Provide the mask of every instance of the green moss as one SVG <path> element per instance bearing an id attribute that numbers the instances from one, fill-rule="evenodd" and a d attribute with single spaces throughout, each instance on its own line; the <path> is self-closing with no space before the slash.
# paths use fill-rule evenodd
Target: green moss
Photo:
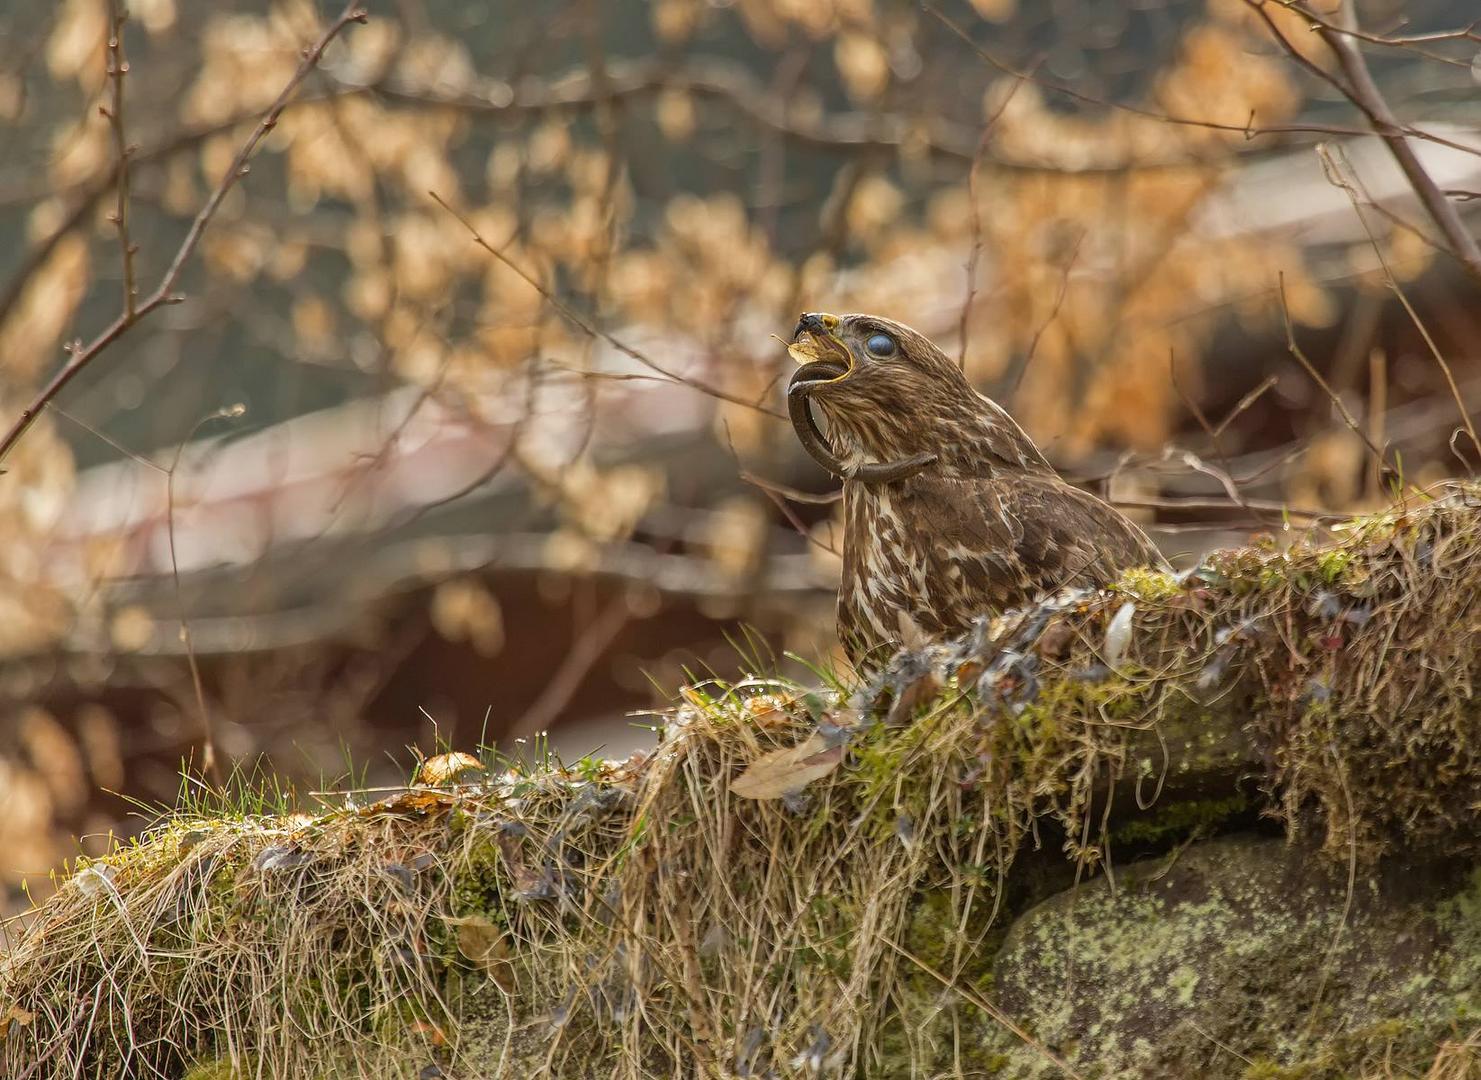
<path id="1" fill-rule="evenodd" d="M 1361 1026 L 1355 1030 L 1338 1032 L 1325 1036 L 1325 1042 L 1312 1057 L 1284 1065 L 1267 1057 L 1255 1058 L 1239 1075 L 1239 1080 L 1348 1080 L 1352 1077 L 1383 1075 L 1379 1070 L 1385 1066 L 1392 1071 L 1398 1062 L 1409 1062 L 1420 1068 L 1433 1056 L 1437 1034 L 1407 1018 L 1392 1018 Z"/>
<path id="2" fill-rule="evenodd" d="M 1318 553 L 1316 563 L 1321 579 L 1327 585 L 1338 585 L 1354 561 L 1354 555 L 1352 551 L 1342 548 L 1335 548 Z"/>
<path id="3" fill-rule="evenodd" d="M 460 916 L 475 913 L 490 915 L 496 914 L 502 906 L 503 884 L 500 877 L 501 858 L 495 841 L 491 838 L 481 838 L 470 845 L 465 856 L 457 866 L 453 883 L 453 915 Z"/>
<path id="4" fill-rule="evenodd" d="M 1135 568 L 1124 572 L 1111 588 L 1115 591 L 1145 602 L 1156 602 L 1168 600 L 1183 593 L 1185 587 L 1174 574 L 1148 568 Z"/>
<path id="5" fill-rule="evenodd" d="M 1457 1007 L 1457 1019 L 1470 1023 L 1481 1022 L 1481 865 L 1471 875 L 1466 888 L 1442 904 L 1437 911 L 1437 924 L 1452 942 L 1451 962 L 1445 976 L 1446 989 L 1454 996 Z"/>
<path id="6" fill-rule="evenodd" d="M 206 1061 L 200 1062 L 187 1069 L 181 1080 L 238 1080 L 244 1073 L 234 1067 L 230 1059 L 226 1057 L 220 1057 Z"/>
<path id="7" fill-rule="evenodd" d="M 1231 818 L 1247 813 L 1251 808 L 1250 800 L 1241 793 L 1221 799 L 1188 800 L 1155 805 L 1149 816 L 1132 818 L 1111 833 L 1112 842 L 1128 844 L 1158 844 L 1186 839 L 1195 835 L 1210 835 Z"/>

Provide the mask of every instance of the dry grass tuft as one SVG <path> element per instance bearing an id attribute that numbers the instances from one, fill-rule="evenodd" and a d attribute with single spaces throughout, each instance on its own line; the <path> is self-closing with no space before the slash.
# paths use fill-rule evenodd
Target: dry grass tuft
<path id="1" fill-rule="evenodd" d="M 1425 1080 L 1477 1080 L 1481 1075 L 1481 1028 L 1462 1041 L 1447 1042 L 1441 1045 L 1429 1070 L 1425 1075 Z"/>
<path id="2" fill-rule="evenodd" d="M 695 1076 L 803 1075 L 841 1066 L 847 1074 L 900 1075 L 953 1058 L 963 1010 L 1001 1021 L 980 982 L 1005 878 L 1024 843 L 1054 836 L 1085 872 L 1104 861 L 1111 812 L 1144 808 L 1188 769 L 1229 769 L 1206 737 L 1221 733 L 1263 764 L 1270 809 L 1297 831 L 1319 821 L 1337 852 L 1368 857 L 1395 843 L 1457 851 L 1481 834 L 1481 762 L 1473 694 L 1481 619 L 1481 489 L 1455 486 L 1345 529 L 1336 545 L 1224 552 L 1183 578 L 1137 572 L 1103 593 L 1077 593 L 985 623 L 969 639 L 902 656 L 870 686 L 816 691 L 769 679 L 686 688 L 656 751 L 642 760 L 506 767 L 444 790 L 418 786 L 366 806 L 355 800 L 319 816 L 179 816 L 106 859 L 83 864 L 37 912 L 3 970 L 3 1059 L 11 1076 L 96 1075 L 181 1076 L 194 1062 L 222 1063 L 247 1076 L 387 1075 L 437 1063 L 448 1075 Z M 757 760 L 810 738 L 843 763 L 807 785 L 763 787 L 778 798 L 741 799 L 731 783 Z M 912 922 L 924 893 L 939 901 L 941 933 L 923 939 Z M 1445 1058 L 1431 1075 L 1459 1075 Z"/>

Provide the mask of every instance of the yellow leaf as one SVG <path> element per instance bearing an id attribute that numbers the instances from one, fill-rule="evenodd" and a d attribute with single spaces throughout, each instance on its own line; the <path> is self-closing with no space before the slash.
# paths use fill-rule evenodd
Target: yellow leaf
<path id="1" fill-rule="evenodd" d="M 12 1004 L 0 1019 L 0 1039 L 5 1038 L 12 1022 L 21 1026 L 28 1026 L 33 1022 L 35 1014 L 17 1005 Z"/>
<path id="2" fill-rule="evenodd" d="M 107 11 L 101 0 L 67 0 L 58 15 L 46 48 L 48 70 L 57 81 L 76 75 L 84 85 L 92 85 L 103 76 L 103 52 L 107 27 Z M 96 76 L 92 82 L 89 75 Z"/>
<path id="3" fill-rule="evenodd" d="M 686 140 L 695 131 L 696 115 L 692 97 L 684 90 L 666 89 L 658 97 L 655 110 L 656 120 L 664 136 L 671 141 L 678 142 Z"/>
<path id="4" fill-rule="evenodd" d="M 429 786 L 439 786 L 476 781 L 486 774 L 483 764 L 475 757 L 464 752 L 453 752 L 435 756 L 424 761 L 417 772 L 416 783 Z"/>
<path id="5" fill-rule="evenodd" d="M 837 67 L 850 96 L 857 100 L 868 101 L 876 99 L 886 86 L 889 76 L 889 64 L 884 48 L 873 36 L 857 32 L 841 34 L 835 44 L 834 58 Z"/>
<path id="6" fill-rule="evenodd" d="M 513 975 L 512 966 L 508 959 L 510 952 L 507 934 L 483 914 L 474 914 L 468 916 L 447 918 L 446 921 L 456 929 L 456 939 L 459 952 L 507 991 L 513 989 Z"/>
<path id="7" fill-rule="evenodd" d="M 1005 22 L 1017 12 L 1017 0 L 971 0 L 972 6 L 983 19 L 999 23 Z"/>

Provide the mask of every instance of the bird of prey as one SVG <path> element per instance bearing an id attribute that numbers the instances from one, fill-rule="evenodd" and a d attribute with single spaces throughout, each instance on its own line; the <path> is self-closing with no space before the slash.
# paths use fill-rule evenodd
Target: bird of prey
<path id="1" fill-rule="evenodd" d="M 976 616 L 1015 607 L 1063 587 L 1104 584 L 1129 567 L 1166 565 L 1151 540 L 1113 507 L 1061 479 L 1038 448 L 1002 407 L 973 388 L 957 365 L 924 336 L 901 324 L 874 315 L 807 313 L 798 322 L 789 351 L 801 364 L 788 386 L 790 417 L 805 448 L 820 464 L 844 480 L 844 566 L 837 611 L 839 637 L 855 667 L 876 668 L 900 645 L 967 630 Z M 816 423 L 813 406 L 826 422 L 826 432 Z"/>

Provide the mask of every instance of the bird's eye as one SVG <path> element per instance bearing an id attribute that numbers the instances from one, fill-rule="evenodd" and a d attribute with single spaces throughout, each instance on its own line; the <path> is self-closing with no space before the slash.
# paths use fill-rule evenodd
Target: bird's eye
<path id="1" fill-rule="evenodd" d="M 877 333 L 868 338 L 865 344 L 866 350 L 873 356 L 877 358 L 886 358 L 896 353 L 897 345 L 894 339 L 887 334 Z"/>

